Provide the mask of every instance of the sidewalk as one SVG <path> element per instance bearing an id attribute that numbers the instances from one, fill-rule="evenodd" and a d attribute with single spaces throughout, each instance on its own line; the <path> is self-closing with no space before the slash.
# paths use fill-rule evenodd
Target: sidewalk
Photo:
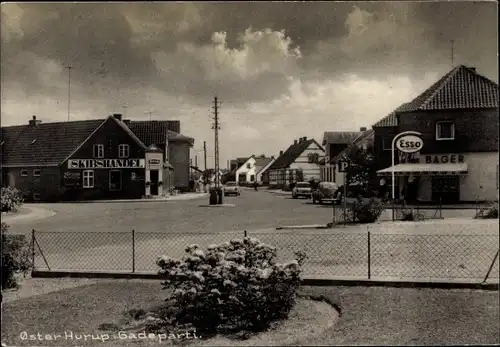
<path id="1" fill-rule="evenodd" d="M 47 218 L 52 217 L 56 212 L 44 208 L 32 206 L 23 205 L 18 212 L 14 213 L 11 212 L 9 213 L 2 212 L 1 217 L 1 221 L 5 223 L 10 224 L 17 221 L 29 221 Z"/>
<path id="2" fill-rule="evenodd" d="M 173 201 L 192 200 L 202 198 L 207 198 L 209 194 L 207 193 L 185 193 L 181 194 L 164 197 L 155 198 L 147 199 L 127 199 L 105 200 L 93 200 L 73 201 L 63 202 L 66 203 L 121 203 L 144 202 L 162 202 Z"/>

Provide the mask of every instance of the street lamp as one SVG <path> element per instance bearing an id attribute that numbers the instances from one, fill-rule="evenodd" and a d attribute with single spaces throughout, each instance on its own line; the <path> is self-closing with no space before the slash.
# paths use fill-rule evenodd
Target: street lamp
<path id="1" fill-rule="evenodd" d="M 395 145 L 397 140 L 402 138 L 403 137 L 408 135 L 412 135 L 420 137 L 421 133 L 414 131 L 406 131 L 398 134 L 393 138 L 391 145 L 392 164 L 391 168 L 392 184 L 392 199 L 393 203 L 392 214 L 392 220 L 394 221 L 395 217 L 394 215 L 395 193 Z M 418 150 L 411 149 L 411 150 L 406 151 L 404 152 L 411 153 L 415 152 Z M 416 149 L 420 150 L 422 146 L 420 146 Z"/>

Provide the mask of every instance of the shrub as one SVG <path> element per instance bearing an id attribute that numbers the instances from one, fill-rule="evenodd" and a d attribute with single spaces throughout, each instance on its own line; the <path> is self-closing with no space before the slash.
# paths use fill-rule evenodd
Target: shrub
<path id="1" fill-rule="evenodd" d="M 496 201 L 494 202 L 489 204 L 484 208 L 480 209 L 476 215 L 475 218 L 484 219 L 497 219 L 498 217 L 498 213 L 499 203 L 500 202 Z"/>
<path id="2" fill-rule="evenodd" d="M 2 222 L 1 227 L 1 234 L 2 240 L 1 249 L 2 271 L 2 289 L 18 287 L 18 285 L 15 279 L 15 273 L 22 272 L 25 276 L 31 268 L 30 253 L 30 248 L 28 243 L 26 240 L 24 235 L 7 235 L 8 225 Z"/>
<path id="3" fill-rule="evenodd" d="M 1 192 L 1 212 L 16 212 L 23 203 L 23 195 L 21 191 L 15 188 L 11 187 L 2 187 Z"/>
<path id="4" fill-rule="evenodd" d="M 205 252 L 195 245 L 189 246 L 186 250 L 187 255 L 181 261 L 165 257 L 158 258 L 157 264 L 161 269 L 159 273 L 167 277 L 163 288 L 173 290 L 173 294 L 167 298 L 168 305 L 158 314 L 157 321 L 149 325 L 148 329 L 155 332 L 167 330 L 169 326 L 193 327 L 206 334 L 253 332 L 263 331 L 276 321 L 287 317 L 296 300 L 296 292 L 300 284 L 300 266 L 305 258 L 304 253 L 296 253 L 296 260 L 285 264 L 276 264 L 277 248 L 262 243 L 257 239 L 245 238 L 241 240 L 235 240 L 218 245 L 211 245 Z"/>
<path id="5" fill-rule="evenodd" d="M 376 221 L 381 215 L 385 208 L 385 203 L 378 201 L 372 197 L 366 202 L 360 194 L 354 202 L 350 209 L 352 214 L 353 220 L 362 223 L 372 223 Z"/>

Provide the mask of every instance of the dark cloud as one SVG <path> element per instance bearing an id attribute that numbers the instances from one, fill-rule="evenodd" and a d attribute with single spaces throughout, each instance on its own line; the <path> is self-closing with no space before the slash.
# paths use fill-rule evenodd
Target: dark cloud
<path id="1" fill-rule="evenodd" d="M 45 78 L 37 70 L 40 65 L 28 63 L 30 59 L 58 62 L 61 66 L 73 65 L 72 81 L 86 90 L 89 98 L 97 98 L 104 88 L 123 85 L 134 86 L 153 86 L 171 94 L 204 99 L 215 92 L 223 94 L 235 102 L 272 99 L 288 91 L 287 73 L 306 79 L 330 79 L 348 72 L 372 78 L 381 78 L 388 74 L 405 74 L 417 78 L 429 70 L 442 71 L 450 66 L 450 40 L 455 39 L 455 62 L 475 65 L 490 77 L 497 75 L 497 39 L 496 2 L 382 2 L 306 2 L 235 2 L 231 3 L 110 3 L 69 3 L 17 4 L 23 11 L 19 24 L 20 33 L 8 33 L 12 29 L 7 25 L 15 18 L 4 18 L 9 5 L 2 8 L 2 52 L 2 81 L 24 81 L 27 91 L 44 93 Z M 290 49 L 299 45 L 302 57 L 296 60 L 296 67 L 281 72 L 266 71 L 256 74 L 225 79 L 221 77 L 207 78 L 206 59 L 214 59 L 205 48 L 211 45 L 213 32 L 226 32 L 227 50 L 244 48 L 240 35 L 248 28 L 258 31 L 283 29 L 292 42 Z M 158 52 L 173 56 L 168 61 L 172 66 L 168 69 L 159 69 L 154 57 Z M 192 44 L 194 54 L 186 51 L 184 56 L 174 56 L 182 43 Z M 262 64 L 270 63 L 262 57 Z"/>

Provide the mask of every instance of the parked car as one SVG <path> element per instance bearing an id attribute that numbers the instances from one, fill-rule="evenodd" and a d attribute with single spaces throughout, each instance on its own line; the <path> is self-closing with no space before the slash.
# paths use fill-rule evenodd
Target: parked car
<path id="1" fill-rule="evenodd" d="M 237 182 L 233 181 L 229 181 L 231 182 L 227 182 L 224 188 L 224 196 L 230 195 L 234 195 L 239 196 L 240 194 L 240 188 Z"/>
<path id="2" fill-rule="evenodd" d="M 292 198 L 296 199 L 299 197 L 304 197 L 310 199 L 312 195 L 312 191 L 311 186 L 309 182 L 297 182 L 292 190 Z"/>
<path id="3" fill-rule="evenodd" d="M 312 194 L 313 203 L 316 204 L 317 202 L 321 204 L 324 202 L 331 202 L 334 204 L 341 204 L 343 197 L 343 193 L 335 183 L 331 182 L 320 182 L 316 190 Z"/>

